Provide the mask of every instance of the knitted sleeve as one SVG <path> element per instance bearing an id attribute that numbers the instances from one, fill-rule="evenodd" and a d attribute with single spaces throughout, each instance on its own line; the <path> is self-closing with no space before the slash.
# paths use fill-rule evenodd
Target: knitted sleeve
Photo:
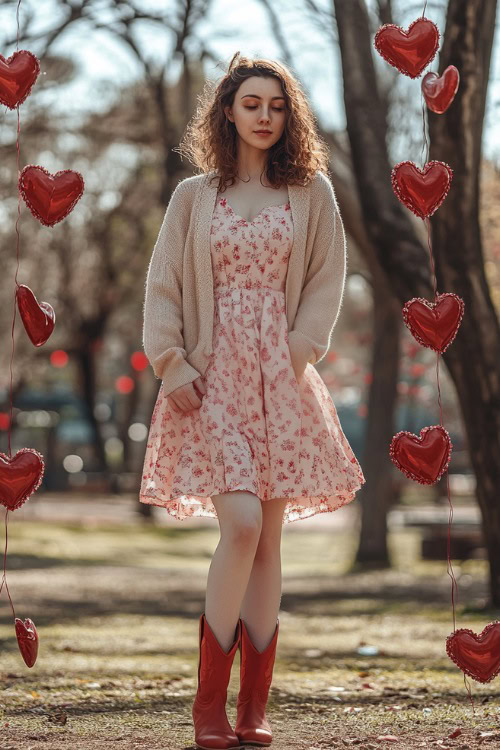
<path id="1" fill-rule="evenodd" d="M 311 257 L 292 330 L 289 333 L 289 339 L 294 339 L 294 344 L 304 349 L 304 355 L 310 354 L 308 362 L 315 364 L 323 359 L 329 349 L 331 336 L 339 315 L 344 294 L 346 274 L 346 240 L 344 228 L 333 187 L 329 179 L 320 172 L 319 176 L 324 194 L 321 204 Z"/>
<path id="2" fill-rule="evenodd" d="M 166 395 L 179 387 L 196 379 L 201 374 L 187 362 L 182 332 L 183 327 L 182 314 L 182 261 L 185 239 L 188 229 L 190 214 L 189 203 L 186 199 L 187 193 L 186 187 L 181 181 L 174 191 L 167 207 L 149 265 L 145 285 L 145 299 L 143 309 L 143 345 L 145 353 L 157 378 L 162 379 Z"/>

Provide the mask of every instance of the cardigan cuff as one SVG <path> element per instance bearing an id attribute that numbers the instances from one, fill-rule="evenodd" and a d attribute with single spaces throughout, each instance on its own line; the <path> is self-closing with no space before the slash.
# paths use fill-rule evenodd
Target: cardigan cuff
<path id="1" fill-rule="evenodd" d="M 194 381 L 202 375 L 184 359 L 182 359 L 175 363 L 175 367 L 170 364 L 167 369 L 162 378 L 162 387 L 166 396 L 168 395 L 181 386 Z"/>
<path id="2" fill-rule="evenodd" d="M 303 354 L 309 363 L 313 364 L 317 361 L 316 358 L 314 349 L 311 342 L 305 335 L 300 332 L 296 330 L 288 331 L 288 338 L 289 342 L 293 340 L 293 345 L 297 347 Z"/>

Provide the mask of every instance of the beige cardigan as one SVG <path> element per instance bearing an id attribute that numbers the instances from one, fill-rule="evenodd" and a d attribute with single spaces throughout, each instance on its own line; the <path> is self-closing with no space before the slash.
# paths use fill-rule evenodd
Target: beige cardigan
<path id="1" fill-rule="evenodd" d="M 181 385 L 191 382 L 205 373 L 212 350 L 214 307 L 213 279 L 210 246 L 210 228 L 218 190 L 218 178 L 209 186 L 209 180 L 216 172 L 189 177 L 179 182 L 170 199 L 148 268 L 143 313 L 143 345 L 156 377 L 162 380 L 165 394 L 169 394 Z M 293 244 L 287 272 L 285 293 L 289 343 L 293 340 L 312 364 L 319 362 L 328 351 L 332 332 L 339 314 L 344 292 L 346 273 L 346 242 L 343 224 L 332 184 L 324 172 L 318 171 L 308 186 L 288 185 L 289 199 L 293 224 Z"/>

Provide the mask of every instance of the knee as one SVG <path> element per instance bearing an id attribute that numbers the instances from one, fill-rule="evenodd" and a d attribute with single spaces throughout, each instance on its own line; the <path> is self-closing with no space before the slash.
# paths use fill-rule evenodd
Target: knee
<path id="1" fill-rule="evenodd" d="M 261 532 L 262 522 L 260 518 L 250 518 L 248 519 L 240 519 L 232 523 L 229 529 L 226 529 L 225 537 L 231 544 L 236 545 L 240 548 L 246 548 L 255 550 L 258 544 Z"/>

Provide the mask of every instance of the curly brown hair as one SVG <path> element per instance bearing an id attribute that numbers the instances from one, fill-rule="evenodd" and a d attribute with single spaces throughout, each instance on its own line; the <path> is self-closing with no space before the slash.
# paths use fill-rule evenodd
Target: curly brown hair
<path id="1" fill-rule="evenodd" d="M 219 191 L 224 192 L 227 183 L 234 185 L 237 174 L 237 141 L 238 135 L 235 124 L 226 117 L 224 107 L 233 105 L 235 95 L 242 82 L 251 76 L 276 77 L 280 82 L 288 114 L 282 136 L 269 150 L 266 172 L 266 178 L 273 187 L 278 188 L 285 184 L 298 184 L 305 186 L 311 181 L 319 169 L 329 176 L 329 158 L 328 145 L 317 132 L 316 120 L 300 84 L 287 67 L 275 61 L 261 58 L 253 59 L 242 57 L 239 51 L 232 58 L 226 74 L 219 83 L 207 81 L 197 109 L 178 148 L 172 149 L 186 157 L 205 173 L 215 169 L 219 180 Z"/>

